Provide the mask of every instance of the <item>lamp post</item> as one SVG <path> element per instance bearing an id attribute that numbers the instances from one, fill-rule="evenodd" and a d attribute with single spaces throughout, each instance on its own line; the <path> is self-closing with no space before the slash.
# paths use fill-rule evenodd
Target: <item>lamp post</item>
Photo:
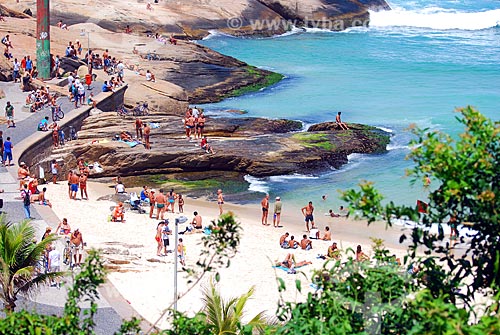
<path id="1" fill-rule="evenodd" d="M 173 307 L 175 312 L 177 312 L 177 303 L 178 297 L 177 293 L 178 289 L 177 285 L 177 281 L 178 259 L 178 224 L 180 223 L 184 223 L 188 220 L 186 216 L 181 216 L 177 218 L 175 218 L 175 222 L 174 237 L 175 238 L 174 245 L 174 303 Z"/>

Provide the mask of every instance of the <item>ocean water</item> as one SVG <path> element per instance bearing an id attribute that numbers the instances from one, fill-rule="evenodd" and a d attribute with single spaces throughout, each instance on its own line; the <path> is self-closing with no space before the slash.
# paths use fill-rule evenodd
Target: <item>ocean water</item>
<path id="1" fill-rule="evenodd" d="M 390 1 L 392 11 L 372 13 L 370 27 L 353 28 L 342 32 L 330 32 L 312 29 L 305 32 L 296 32 L 272 38 L 238 38 L 215 34 L 200 42 L 224 54 L 233 56 L 250 64 L 284 74 L 286 78 L 278 84 L 255 93 L 202 106 L 212 115 L 224 115 L 226 109 L 242 109 L 247 111 L 249 116 L 298 119 L 307 124 L 333 120 L 337 112 L 342 111 L 343 121 L 365 123 L 392 131 L 392 139 L 387 152 L 379 155 L 350 155 L 348 164 L 337 170 L 309 176 L 299 175 L 258 178 L 247 176 L 252 191 L 269 192 L 272 198 L 280 194 L 285 204 L 304 205 L 311 199 L 321 212 L 341 205 L 338 191 L 356 187 L 361 180 L 372 180 L 386 198 L 397 203 L 414 204 L 417 199 L 427 199 L 421 183 L 411 185 L 409 177 L 405 177 L 405 169 L 412 167 L 412 162 L 404 159 L 409 152 L 408 145 L 411 136 L 406 129 L 411 123 L 423 128 L 442 130 L 455 136 L 464 130 L 456 120 L 455 107 L 472 105 L 492 119 L 500 120 L 500 0 L 410 1 Z M 326 201 L 320 200 L 323 194 L 329 195 Z"/>

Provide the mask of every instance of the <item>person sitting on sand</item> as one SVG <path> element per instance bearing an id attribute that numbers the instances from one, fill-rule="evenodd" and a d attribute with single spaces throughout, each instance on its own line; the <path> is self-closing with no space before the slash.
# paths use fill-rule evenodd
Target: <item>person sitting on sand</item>
<path id="1" fill-rule="evenodd" d="M 336 124 L 342 129 L 347 130 L 349 129 L 346 123 L 342 122 L 341 119 L 341 112 L 338 112 L 337 116 L 336 117 Z"/>
<path id="2" fill-rule="evenodd" d="M 115 185 L 115 194 L 125 194 L 126 192 L 125 186 L 124 185 L 121 180 Z"/>
<path id="3" fill-rule="evenodd" d="M 276 261 L 276 266 L 282 266 L 286 268 L 292 269 L 298 267 L 304 266 L 305 265 L 312 264 L 312 262 L 308 261 L 306 261 L 296 262 L 294 255 L 290 253 L 288 253 L 283 261 L 281 262 Z"/>
<path id="4" fill-rule="evenodd" d="M 45 186 L 40 193 L 36 194 L 32 194 L 30 199 L 32 203 L 35 202 L 39 202 L 40 205 L 45 205 L 50 207 L 51 208 L 52 208 L 52 204 L 51 203 L 45 196 L 47 189 Z"/>
<path id="5" fill-rule="evenodd" d="M 347 217 L 348 211 L 345 207 L 344 209 L 344 206 L 341 205 L 339 208 L 339 214 L 337 214 L 341 217 Z"/>
<path id="6" fill-rule="evenodd" d="M 63 218 L 62 222 L 59 223 L 56 229 L 56 232 L 54 233 L 61 235 L 69 235 L 71 232 L 71 228 L 69 224 L 68 223 L 67 218 Z"/>
<path id="7" fill-rule="evenodd" d="M 285 248 L 285 249 L 289 248 L 288 240 L 289 234 L 287 231 L 285 234 L 280 237 L 280 239 L 279 243 L 281 248 Z"/>
<path id="8" fill-rule="evenodd" d="M 319 230 L 316 226 L 312 226 L 309 233 L 309 238 L 314 239 L 318 239 L 320 238 L 320 234 Z"/>
<path id="9" fill-rule="evenodd" d="M 290 238 L 289 242 L 288 243 L 289 248 L 295 249 L 298 248 L 299 244 L 298 242 L 294 240 L 294 236 L 292 235 Z"/>
<path id="10" fill-rule="evenodd" d="M 361 245 L 358 245 L 356 251 L 356 261 L 359 262 L 367 261 L 369 260 L 369 256 L 366 255 L 362 250 L 362 249 Z"/>
<path id="11" fill-rule="evenodd" d="M 327 256 L 328 258 L 338 260 L 340 259 L 340 251 L 337 246 L 337 242 L 333 242 L 331 246 L 328 247 Z"/>
<path id="12" fill-rule="evenodd" d="M 321 239 L 325 241 L 330 241 L 331 239 L 331 234 L 330 229 L 327 225 L 325 228 L 325 232 L 322 238 Z"/>
<path id="13" fill-rule="evenodd" d="M 127 34 L 131 34 L 132 32 L 132 30 L 129 25 L 126 25 L 125 31 L 123 31 Z"/>
<path id="14" fill-rule="evenodd" d="M 301 248 L 304 250 L 311 250 L 312 248 L 312 241 L 308 239 L 306 233 L 305 235 L 304 233 L 303 238 L 300 243 Z"/>
<path id="15" fill-rule="evenodd" d="M 125 218 L 124 217 L 124 206 L 122 202 L 119 202 L 117 206 L 115 208 L 112 215 L 112 221 L 115 222 L 116 222 L 119 218 L 121 222 L 126 222 Z"/>
<path id="16" fill-rule="evenodd" d="M 180 233 L 181 234 L 186 234 L 201 233 L 203 228 L 202 223 L 202 218 L 197 211 L 193 212 L 194 217 L 191 223 L 187 225 L 185 231 Z"/>

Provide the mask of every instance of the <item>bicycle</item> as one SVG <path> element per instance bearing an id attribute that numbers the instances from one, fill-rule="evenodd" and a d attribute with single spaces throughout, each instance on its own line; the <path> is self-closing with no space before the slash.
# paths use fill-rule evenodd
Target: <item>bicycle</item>
<path id="1" fill-rule="evenodd" d="M 71 247 L 69 239 L 66 241 L 66 245 L 63 251 L 63 262 L 64 264 L 69 266 L 69 268 L 71 268 L 73 267 L 72 260 L 72 247 Z"/>
<path id="2" fill-rule="evenodd" d="M 61 105 L 56 105 L 58 106 L 51 106 L 51 111 L 53 123 L 63 119 L 64 117 L 64 113 L 61 108 Z"/>
<path id="3" fill-rule="evenodd" d="M 133 110 L 133 115 L 136 116 L 140 116 L 149 115 L 148 103 L 147 102 L 143 102 L 142 104 L 139 102 L 137 102 L 137 104 L 135 108 Z"/>

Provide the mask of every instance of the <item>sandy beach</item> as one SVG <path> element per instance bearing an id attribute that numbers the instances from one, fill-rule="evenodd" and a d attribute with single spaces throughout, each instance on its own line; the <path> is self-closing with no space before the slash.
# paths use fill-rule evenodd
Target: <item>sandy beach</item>
<path id="1" fill-rule="evenodd" d="M 161 313 L 173 300 L 174 262 L 173 252 L 164 257 L 157 257 L 155 235 L 158 220 L 150 219 L 148 215 L 130 211 L 126 211 L 126 222 L 108 222 L 110 209 L 115 203 L 109 200 L 96 200 L 114 193 L 113 184 L 90 182 L 88 186 L 90 200 L 69 200 L 67 182 L 61 180 L 57 185 L 47 184 L 47 194 L 59 219 L 66 218 L 73 229 L 79 228 L 88 247 L 102 249 L 107 258 L 131 262 L 122 266 L 120 272 L 110 271 L 108 278 L 139 315 L 153 323 Z M 224 204 L 225 211 L 232 211 L 242 225 L 243 231 L 239 251 L 231 261 L 231 266 L 219 270 L 221 277 L 219 287 L 224 297 L 234 297 L 247 291 L 250 287 L 255 286 L 255 294 L 248 303 L 246 316 L 250 318 L 264 309 L 268 315 L 274 315 L 279 297 L 277 277 L 283 278 L 288 288 L 282 295 L 286 301 L 302 301 L 312 289 L 310 285 L 312 270 L 321 268 L 324 261 L 317 258 L 318 254 L 325 254 L 332 242 L 313 239 L 313 249 L 309 251 L 297 249 L 292 251 L 298 261 L 312 261 L 311 265 L 300 268 L 306 276 L 299 274 L 287 274 L 284 270 L 272 268 L 274 261 L 283 259 L 290 250 L 280 249 L 279 237 L 287 231 L 299 241 L 306 232 L 300 208 L 289 208 L 283 200 L 282 228 L 263 226 L 260 221 L 261 211 L 259 205 L 246 205 Z M 333 240 L 345 251 L 341 254 L 345 260 L 350 255 L 345 252 L 349 247 L 355 249 L 358 243 L 368 255 L 372 254 L 370 237 L 383 238 L 386 246 L 401 258 L 405 253 L 404 246 L 397 244 L 401 231 L 400 227 L 384 229 L 385 225 L 367 227 L 365 222 L 342 218 L 332 218 L 316 212 L 315 219 L 322 234 L 325 226 L 331 227 Z M 186 197 L 183 215 L 192 220 L 194 211 L 198 211 L 203 218 L 204 226 L 218 217 L 217 203 Z M 200 284 L 178 301 L 178 309 L 192 314 L 202 308 L 201 296 L 203 287 L 209 282 L 211 275 L 207 275 Z M 194 269 L 199 258 L 200 242 L 203 234 L 182 235 L 186 249 L 186 266 Z M 178 271 L 178 291 L 181 295 L 188 288 L 186 272 Z M 301 280 L 303 289 L 301 293 L 295 289 L 295 279 Z M 183 214 L 168 213 L 172 230 L 175 217 Z M 183 231 L 186 224 L 179 224 L 179 231 Z M 166 320 L 162 320 L 160 327 L 166 327 Z M 274 200 L 271 200 L 271 218 Z M 153 258 L 159 262 L 150 262 Z"/>

